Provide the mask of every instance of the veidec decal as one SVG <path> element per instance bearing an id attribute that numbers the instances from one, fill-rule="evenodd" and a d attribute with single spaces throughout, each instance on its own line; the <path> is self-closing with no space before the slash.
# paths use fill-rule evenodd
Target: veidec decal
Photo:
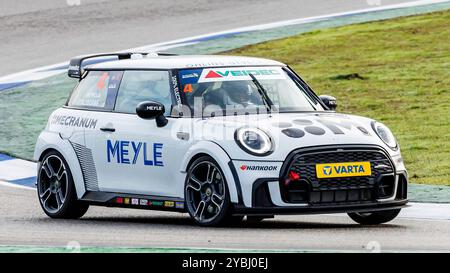
<path id="1" fill-rule="evenodd" d="M 207 78 L 221 78 L 222 76 L 217 73 L 213 70 L 210 70 L 206 76 L 204 77 Z"/>
<path id="2" fill-rule="evenodd" d="M 260 79 L 285 79 L 286 77 L 284 73 L 280 67 L 232 67 L 228 68 L 219 68 L 203 69 L 200 77 L 197 82 L 205 82 L 224 81 L 247 80 L 252 80 L 249 76 L 250 74 Z"/>
<path id="3" fill-rule="evenodd" d="M 106 146 L 107 150 L 107 163 L 115 162 L 119 164 L 130 164 L 134 165 L 139 163 L 145 166 L 157 166 L 162 167 L 164 166 L 162 149 L 163 151 L 163 143 L 157 143 L 149 144 L 144 142 L 124 141 L 115 141 L 107 140 Z"/>

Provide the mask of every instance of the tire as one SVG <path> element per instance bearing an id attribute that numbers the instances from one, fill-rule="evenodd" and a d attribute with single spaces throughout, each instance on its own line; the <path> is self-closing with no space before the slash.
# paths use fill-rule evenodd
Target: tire
<path id="1" fill-rule="evenodd" d="M 376 225 L 386 223 L 396 218 L 400 212 L 402 210 L 400 209 L 396 209 L 394 210 L 390 210 L 380 211 L 365 213 L 348 213 L 349 217 L 356 222 L 362 225 Z"/>
<path id="2" fill-rule="evenodd" d="M 52 150 L 44 155 L 39 165 L 37 179 L 37 193 L 40 204 L 46 215 L 52 218 L 69 219 L 76 219 L 82 217 L 87 211 L 90 205 L 78 201 L 73 178 L 69 167 L 65 159 L 59 152 Z"/>
<path id="3" fill-rule="evenodd" d="M 233 217 L 231 214 L 232 207 L 226 180 L 224 174 L 215 160 L 209 156 L 202 156 L 194 161 L 190 166 L 187 173 L 185 184 L 185 196 L 187 211 L 196 224 L 203 226 L 223 226 L 237 221 L 241 221 L 242 217 Z"/>

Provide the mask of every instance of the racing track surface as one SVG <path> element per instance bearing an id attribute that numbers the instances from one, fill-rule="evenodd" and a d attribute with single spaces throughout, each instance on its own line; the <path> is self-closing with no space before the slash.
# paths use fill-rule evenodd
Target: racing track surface
<path id="1" fill-rule="evenodd" d="M 366 245 L 379 245 L 382 251 L 396 250 L 449 251 L 450 221 L 397 219 L 389 224 L 376 227 L 362 227 L 352 222 L 349 218 L 337 215 L 313 216 L 279 216 L 256 225 L 246 223 L 230 228 L 201 228 L 193 225 L 187 215 L 149 211 L 92 207 L 81 220 L 52 220 L 45 216 L 40 207 L 34 190 L 0 186 L 0 245 L 66 246 L 69 241 L 78 241 L 82 246 L 165 247 L 179 247 L 245 249 L 335 250 L 365 251 Z M 81 0 L 81 6 L 68 7 L 63 0 L 17 0 L 19 1 L 0 1 L 0 50 L 4 53 L 0 57 L 1 64 L 0 76 L 39 66 L 65 61 L 72 56 L 88 52 L 111 51 L 240 27 L 291 19 L 362 9 L 370 7 L 365 0 L 303 0 L 285 0 L 281 3 L 268 0 L 248 0 L 206 1 L 192 0 L 181 6 L 174 1 L 152 1 L 146 4 L 137 0 L 122 1 L 114 0 Z M 409 1 L 394 0 L 381 0 L 382 6 Z"/>
<path id="2" fill-rule="evenodd" d="M 380 251 L 449 251 L 450 221 L 433 221 L 398 219 L 388 224 L 371 227 L 362 227 L 352 222 L 349 217 L 336 215 L 310 216 L 278 216 L 258 224 L 243 223 L 236 227 L 220 228 L 202 228 L 193 224 L 187 214 L 111 208 L 91 207 L 86 215 L 79 220 L 54 220 L 47 217 L 40 208 L 35 191 L 5 187 L 0 187 L 1 204 L 0 209 L 0 245 L 25 245 L 65 247 L 70 241 L 77 241 L 81 247 L 94 246 L 141 247 L 154 248 L 166 247 L 175 248 L 263 249 L 270 250 L 275 249 L 321 251 L 365 251 L 368 246 L 380 246 Z"/>
<path id="3" fill-rule="evenodd" d="M 367 4 L 380 2 L 382 6 L 410 1 L 404 0 L 284 0 L 279 2 L 271 0 L 233 0 L 219 1 L 197 0 L 182 1 L 154 0 L 150 1 L 134 0 L 39 0 L 18 0 L 14 1 L 0 1 L 0 53 L 0 63 L 9 65 L 0 65 L 0 76 L 45 65 L 66 61 L 74 56 L 89 53 L 121 50 L 170 40 L 277 21 L 315 16 L 375 7 Z M 81 6 L 69 6 L 66 2 L 75 3 L 79 1 Z"/>

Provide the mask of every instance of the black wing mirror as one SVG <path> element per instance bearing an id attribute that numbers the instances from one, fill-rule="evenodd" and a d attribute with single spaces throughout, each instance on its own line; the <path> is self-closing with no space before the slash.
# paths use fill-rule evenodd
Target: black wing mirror
<path id="1" fill-rule="evenodd" d="M 337 101 L 335 97 L 327 95 L 320 95 L 319 97 L 322 101 L 328 108 L 329 110 L 333 110 L 334 111 L 337 107 Z"/>
<path id="2" fill-rule="evenodd" d="M 168 121 L 164 115 L 165 111 L 165 107 L 161 103 L 152 101 L 146 101 L 139 103 L 137 107 L 136 108 L 136 112 L 139 117 L 143 119 L 155 119 L 156 123 L 158 127 L 163 127 L 167 125 Z"/>

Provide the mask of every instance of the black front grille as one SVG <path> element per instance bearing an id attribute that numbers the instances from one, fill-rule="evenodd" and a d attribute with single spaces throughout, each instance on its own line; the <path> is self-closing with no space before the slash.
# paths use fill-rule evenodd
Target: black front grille
<path id="1" fill-rule="evenodd" d="M 283 175 L 280 180 L 280 184 L 282 196 L 285 202 L 292 203 L 303 203 L 308 202 L 312 204 L 333 203 L 371 202 L 379 198 L 386 198 L 393 194 L 395 181 L 394 168 L 388 157 L 382 150 L 371 147 L 340 147 L 336 148 L 324 148 L 319 150 L 299 151 L 294 152 L 289 158 L 284 169 Z M 371 161 L 371 176 L 365 176 L 334 178 L 317 178 L 316 171 L 316 164 L 325 163 L 356 162 L 361 162 L 364 161 Z M 300 180 L 286 184 L 286 178 L 291 170 L 300 175 Z"/>

